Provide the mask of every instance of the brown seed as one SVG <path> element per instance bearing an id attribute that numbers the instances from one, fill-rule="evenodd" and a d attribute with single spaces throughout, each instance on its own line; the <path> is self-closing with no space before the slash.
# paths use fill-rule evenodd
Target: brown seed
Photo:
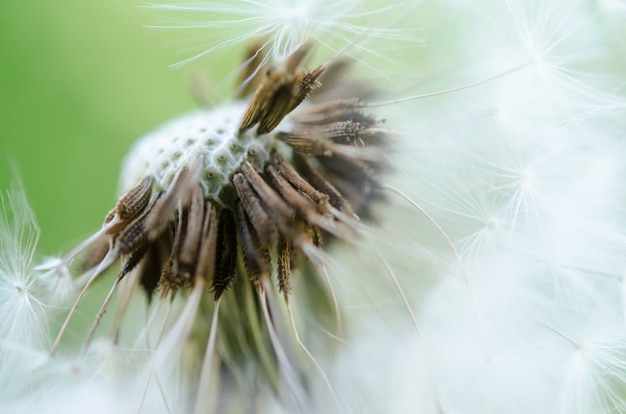
<path id="1" fill-rule="evenodd" d="M 241 203 L 238 203 L 236 208 L 237 220 L 237 227 L 241 245 L 243 256 L 244 265 L 249 278 L 258 288 L 262 285 L 261 280 L 269 277 L 271 269 L 266 249 L 262 247 L 256 234 L 250 224 Z"/>
<path id="2" fill-rule="evenodd" d="M 265 76 L 257 88 L 248 108 L 240 123 L 239 132 L 242 133 L 259 123 L 257 134 L 264 134 L 273 130 L 282 120 L 288 114 L 310 95 L 313 90 L 320 86 L 318 80 L 327 67 L 321 66 L 312 71 L 297 70 L 307 53 L 307 48 L 301 48 L 292 55 L 282 67 L 273 67 L 267 70 Z"/>
<path id="3" fill-rule="evenodd" d="M 155 241 L 151 243 L 141 265 L 139 276 L 139 282 L 146 292 L 149 302 L 152 298 L 152 294 L 157 287 L 159 282 L 164 264 L 168 257 L 168 252 L 171 252 L 172 238 L 170 231 L 164 231 Z"/>
<path id="4" fill-rule="evenodd" d="M 316 210 L 316 206 L 312 200 L 299 192 L 288 183 L 286 179 L 282 177 L 275 167 L 269 165 L 268 172 L 272 180 L 275 187 L 290 207 L 293 208 L 300 217 L 311 222 L 313 217 L 318 216 Z"/>
<path id="5" fill-rule="evenodd" d="M 211 202 L 205 202 L 204 211 L 205 209 L 198 255 L 195 275 L 193 280 L 200 278 L 210 282 L 213 282 L 216 266 L 216 252 L 218 232 L 218 226 L 215 208 Z"/>
<path id="6" fill-rule="evenodd" d="M 295 213 L 277 193 L 270 187 L 256 170 L 253 164 L 246 160 L 242 166 L 242 170 L 245 177 L 262 201 L 266 212 L 283 233 L 287 233 L 291 232 L 290 225 Z"/>
<path id="7" fill-rule="evenodd" d="M 277 248 L 278 254 L 278 275 L 279 289 L 284 295 L 285 301 L 288 301 L 288 295 L 291 289 L 291 260 L 292 244 L 283 237 L 280 237 Z"/>
<path id="8" fill-rule="evenodd" d="M 136 249 L 132 252 L 124 259 L 122 268 L 118 275 L 118 278 L 122 278 L 136 267 L 145 255 L 148 250 L 149 246 L 147 243 L 143 243 Z"/>
<path id="9" fill-rule="evenodd" d="M 269 246 L 273 245 L 277 239 L 276 229 L 273 223 L 268 216 L 262 205 L 260 200 L 248 181 L 241 173 L 237 173 L 233 178 L 233 182 L 242 205 L 258 235 L 260 240 L 264 245 Z"/>
<path id="10" fill-rule="evenodd" d="M 109 223 L 116 218 L 120 221 L 111 227 L 106 233 L 111 235 L 118 233 L 141 214 L 149 204 L 152 190 L 153 180 L 152 176 L 148 176 L 143 179 L 134 187 L 125 193 L 118 201 L 113 209 L 109 212 L 105 218 L 105 223 Z"/>
<path id="11" fill-rule="evenodd" d="M 308 161 L 302 156 L 298 154 L 294 154 L 294 160 L 304 176 L 313 186 L 315 188 L 329 197 L 329 201 L 332 206 L 343 213 L 349 216 L 356 217 L 349 202 L 344 198 L 342 194 L 315 169 L 311 167 Z"/>
<path id="12" fill-rule="evenodd" d="M 287 115 L 308 97 L 313 90 L 321 85 L 317 80 L 324 70 L 322 66 L 313 71 L 298 73 L 291 78 L 277 89 L 274 94 L 268 97 L 268 104 L 271 109 L 266 112 L 259 120 L 258 134 L 263 134 L 272 131 L 282 120 Z"/>
<path id="13" fill-rule="evenodd" d="M 340 122 L 334 122 L 318 128 L 323 134 L 327 138 L 339 144 L 346 144 L 363 143 L 363 137 L 372 133 L 372 132 L 360 123 L 351 121 L 342 121 Z"/>
<path id="14" fill-rule="evenodd" d="M 312 105 L 302 109 L 292 117 L 301 124 L 314 125 L 326 125 L 338 122 L 346 122 L 344 121 L 356 122 L 366 128 L 376 125 L 379 121 L 374 116 L 365 114 L 358 109 L 360 102 L 356 99 L 348 99 L 334 101 Z"/>
<path id="15" fill-rule="evenodd" d="M 280 133 L 276 136 L 294 149 L 299 152 L 307 155 L 319 157 L 329 157 L 333 156 L 332 143 L 328 140 L 319 132 L 301 129 L 300 131 L 287 133 Z"/>
<path id="16" fill-rule="evenodd" d="M 185 237 L 181 241 L 180 249 L 177 255 L 178 272 L 189 275 L 194 273 L 197 262 L 199 246 L 202 234 L 205 208 L 204 204 L 203 191 L 201 186 L 197 186 L 191 198 L 191 201 L 186 213 L 185 232 Z"/>
<path id="17" fill-rule="evenodd" d="M 143 244 L 147 242 L 148 232 L 146 225 L 146 223 L 154 212 L 154 208 L 162 196 L 160 192 L 143 213 L 117 234 L 115 235 L 114 242 L 114 247 L 118 249 L 121 255 L 128 254 L 139 248 Z"/>
<path id="18" fill-rule="evenodd" d="M 237 253 L 236 225 L 231 212 L 225 209 L 221 211 L 218 222 L 215 273 L 212 286 L 215 293 L 215 299 L 220 298 L 224 291 L 230 287 L 235 276 Z"/>
<path id="19" fill-rule="evenodd" d="M 147 206 L 149 204 L 153 182 L 154 180 L 150 175 L 141 180 L 139 184 L 130 190 L 123 196 L 118 201 L 116 208 L 118 216 L 123 220 L 131 220 L 139 216 Z"/>
<path id="20" fill-rule="evenodd" d="M 289 162 L 288 162 L 277 153 L 273 157 L 273 161 L 281 175 L 297 190 L 311 199 L 317 206 L 318 210 L 321 214 L 325 214 L 330 211 L 329 196 L 317 190 L 298 173 Z"/>
<path id="21" fill-rule="evenodd" d="M 178 172 L 173 181 L 166 190 L 164 195 L 159 203 L 155 205 L 154 212 L 146 223 L 146 226 L 149 230 L 149 239 L 154 240 L 161 232 L 172 218 L 174 212 L 180 202 L 181 206 L 185 207 L 188 203 L 195 189 L 200 183 L 202 168 L 202 160 L 199 156 L 189 168 L 185 167 Z"/>
<path id="22" fill-rule="evenodd" d="M 362 188 L 357 187 L 353 182 L 326 170 L 323 174 L 345 198 L 350 201 L 350 205 L 355 209 L 358 214 L 362 214 L 364 210 L 367 206 L 370 199 L 369 194 L 370 190 L 366 187 Z"/>
<path id="23" fill-rule="evenodd" d="M 174 229 L 174 236 L 172 245 L 167 262 L 163 269 L 160 281 L 161 284 L 164 288 L 163 295 L 166 295 L 170 290 L 177 292 L 180 288 L 185 287 L 190 284 L 190 279 L 189 275 L 183 275 L 179 270 L 179 266 L 178 257 L 185 238 L 187 215 L 187 211 L 185 210 L 179 212 L 178 217 Z"/>

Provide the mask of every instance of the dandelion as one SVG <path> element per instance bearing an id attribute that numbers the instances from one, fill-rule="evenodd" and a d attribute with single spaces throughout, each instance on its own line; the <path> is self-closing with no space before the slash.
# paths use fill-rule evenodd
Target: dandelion
<path id="1" fill-rule="evenodd" d="M 2 279 L 3 305 L 3 314 L 11 316 L 3 320 L 3 324 L 1 330 L 2 336 L 16 337 L 25 339 L 31 337 L 31 332 L 19 332 L 23 329 L 34 328 L 38 324 L 33 321 L 22 321 L 21 316 L 35 315 L 39 313 L 25 310 L 38 306 L 33 292 L 32 263 L 34 251 L 39 235 L 39 230 L 32 211 L 29 207 L 23 191 L 18 185 L 1 197 L 3 215 L 0 218 L 0 234 L 2 238 L 1 262 L 0 273 Z"/>
<path id="2" fill-rule="evenodd" d="M 155 341 L 154 353 L 150 356 L 146 388 L 159 381 L 165 362 L 181 358 L 187 348 L 206 341 L 204 357 L 189 356 L 190 376 L 199 378 L 196 396 L 182 395 L 183 406 L 203 412 L 210 406 L 229 406 L 228 396 L 213 390 L 216 353 L 234 374 L 245 377 L 243 385 L 256 395 L 256 376 L 261 376 L 289 408 L 301 411 L 311 404 L 288 338 L 298 335 L 289 301 L 292 282 L 292 268 L 312 266 L 316 272 L 308 272 L 306 284 L 321 285 L 319 303 L 311 306 L 310 313 L 325 313 L 324 307 L 336 302 L 326 268 L 330 263 L 322 247 L 333 239 L 357 235 L 360 217 L 368 217 L 373 202 L 381 196 L 382 187 L 377 176 L 384 167 L 382 151 L 389 139 L 381 120 L 368 113 L 363 99 L 368 95 L 364 88 L 349 77 L 349 63 L 332 58 L 313 69 L 304 68 L 312 50 L 307 46 L 302 46 L 261 74 L 252 65 L 240 100 L 215 108 L 204 109 L 178 118 L 142 138 L 126 157 L 121 175 L 123 194 L 105 219 L 102 228 L 57 263 L 51 263 L 48 274 L 66 273 L 76 257 L 89 248 L 83 265 L 84 273 L 76 279 L 84 284 L 52 347 L 51 354 L 56 354 L 74 313 L 95 280 L 120 260 L 121 268 L 84 341 L 80 355 L 86 354 L 102 317 L 117 290 L 120 296 L 112 343 L 118 344 L 134 287 L 142 287 L 155 314 L 165 308 Z M 326 377 L 311 353 L 298 338 L 302 350 Z M 148 325 L 140 336 L 150 337 Z M 278 293 L 282 294 L 285 303 L 279 303 Z M 249 364 L 256 359 L 259 369 Z"/>
<path id="3" fill-rule="evenodd" d="M 624 127 L 623 48 L 618 42 L 624 8 L 614 1 L 478 1 L 391 5 L 360 2 L 196 2 L 147 5 L 170 16 L 158 28 L 190 30 L 209 36 L 183 63 L 224 50 L 242 52 L 244 63 L 233 71 L 240 81 L 231 100 L 177 117 L 142 137 L 124 158 L 120 178 L 120 197 L 99 229 L 64 256 L 6 274 L 15 295 L 15 275 L 23 274 L 30 293 L 43 288 L 60 296 L 72 286 L 76 296 L 53 341 L 32 346 L 34 385 L 59 377 L 59 384 L 32 387 L 36 396 L 61 412 L 82 411 L 95 401 L 102 409 L 135 412 L 249 412 L 626 413 L 626 374 L 624 338 Z M 427 42 L 415 40 L 398 69 L 389 56 L 411 43 L 406 31 L 393 29 L 400 13 L 413 25 L 417 9 Z M 28 318 L 13 315 L 0 329 L 31 340 L 42 311 L 24 305 Z M 370 65 L 376 75 L 394 73 L 393 79 L 359 80 L 358 68 Z M 89 396 L 64 405 L 63 400 L 78 394 Z M 370 64 L 373 54 L 390 67 Z M 17 409 L 38 407 L 18 401 Z"/>
<path id="4" fill-rule="evenodd" d="M 41 282 L 40 275 L 34 268 L 35 251 L 39 237 L 39 228 L 33 212 L 29 206 L 21 181 L 15 181 L 8 191 L 0 192 L 0 310 L 2 314 L 0 325 L 0 381 L 3 385 L 0 397 L 4 408 L 10 407 L 12 403 L 29 394 L 29 388 L 38 386 L 40 378 L 37 373 L 45 364 L 47 354 L 45 350 L 49 347 L 48 332 L 49 321 L 48 316 L 54 312 L 55 299 Z"/>
<path id="5" fill-rule="evenodd" d="M 3 316 L 0 326 L 1 349 L 13 346 L 38 346 L 46 343 L 47 331 L 47 325 L 45 315 L 46 308 L 42 303 L 33 267 L 34 254 L 39 236 L 39 229 L 33 213 L 29 206 L 21 184 L 17 183 L 6 193 L 0 193 L 1 210 L 0 215 L 0 309 Z M 0 357 L 0 365 L 10 362 Z"/>

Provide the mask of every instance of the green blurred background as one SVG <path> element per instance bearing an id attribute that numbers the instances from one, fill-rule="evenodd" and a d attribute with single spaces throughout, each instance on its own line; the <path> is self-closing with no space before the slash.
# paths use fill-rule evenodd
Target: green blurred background
<path id="1" fill-rule="evenodd" d="M 59 254 L 99 227 L 104 216 L 116 200 L 119 167 L 123 156 L 138 137 L 169 118 L 196 106 L 189 85 L 191 67 L 173 70 L 167 66 L 181 59 L 165 44 L 173 37 L 141 26 L 155 22 L 154 13 L 140 7 L 144 1 L 120 0 L 94 1 L 74 0 L 27 2 L 19 0 L 2 0 L 0 7 L 0 188 L 6 189 L 15 175 L 10 164 L 16 165 L 42 230 L 39 251 L 44 254 Z"/>

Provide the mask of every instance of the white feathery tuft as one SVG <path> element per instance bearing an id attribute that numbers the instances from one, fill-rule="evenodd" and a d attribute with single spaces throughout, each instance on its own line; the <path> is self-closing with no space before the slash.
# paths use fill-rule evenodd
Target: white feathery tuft
<path id="1" fill-rule="evenodd" d="M 429 250 L 435 258 L 403 258 L 416 262 L 413 271 L 398 272 L 419 318 L 420 336 L 390 350 L 388 341 L 381 340 L 378 348 L 370 344 L 370 353 L 404 352 L 394 367 L 377 370 L 384 379 L 407 374 L 407 366 L 429 370 L 435 393 L 414 393 L 411 406 L 397 411 L 488 413 L 603 413 L 626 412 L 626 357 L 623 346 L 624 318 L 623 284 L 626 187 L 624 183 L 626 164 L 623 75 L 624 49 L 614 47 L 615 30 L 603 24 L 606 19 L 618 19 L 592 1 L 489 1 L 442 3 L 436 10 L 443 16 L 455 3 L 466 17 L 452 36 L 464 42 L 458 54 L 435 53 L 439 66 L 459 67 L 432 77 L 447 84 L 442 90 L 475 83 L 515 67 L 515 71 L 486 83 L 439 96 L 383 108 L 391 126 L 406 116 L 404 135 L 413 127 L 414 135 L 402 138 L 400 154 L 395 158 L 398 174 L 393 184 L 410 197 L 438 223 L 460 253 L 461 263 L 421 213 L 395 215 L 399 224 L 396 231 L 417 234 L 412 244 L 414 252 Z M 400 248 L 389 242 L 384 254 L 397 270 L 408 267 L 387 250 Z M 368 383 L 354 392 L 360 395 L 375 387 Z M 414 95 L 431 93 L 422 83 Z M 385 390 L 376 396 L 385 401 Z"/>
<path id="2" fill-rule="evenodd" d="M 397 42 L 414 43 L 417 39 L 390 25 L 381 23 L 385 20 L 396 19 L 404 13 L 414 11 L 414 3 L 404 1 L 392 3 L 384 1 L 341 0 L 337 1 L 319 0 L 304 1 L 294 0 L 272 0 L 268 1 L 179 1 L 162 4 L 150 3 L 145 7 L 163 13 L 159 23 L 148 27 L 156 29 L 188 30 L 199 34 L 193 40 L 204 39 L 204 44 L 196 44 L 179 52 L 194 55 L 177 63 L 175 67 L 224 49 L 253 46 L 257 42 L 260 46 L 257 52 L 265 54 L 264 64 L 269 57 L 280 61 L 308 42 L 320 48 L 337 51 L 367 31 L 367 39 L 384 39 Z"/>
<path id="3" fill-rule="evenodd" d="M 33 212 L 30 208 L 22 185 L 18 183 L 12 186 L 10 190 L 0 194 L 0 315 L 0 347 L 11 346 L 15 344 L 32 345 L 43 345 L 46 341 L 47 333 L 46 310 L 45 306 L 41 301 L 41 290 L 38 285 L 38 279 L 33 269 L 33 260 L 40 231 Z"/>

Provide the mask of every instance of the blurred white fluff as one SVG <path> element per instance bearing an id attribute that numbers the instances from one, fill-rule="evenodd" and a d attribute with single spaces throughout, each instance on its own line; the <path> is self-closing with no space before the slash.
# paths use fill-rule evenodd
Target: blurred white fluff
<path id="1" fill-rule="evenodd" d="M 0 192 L 0 377 L 0 405 L 3 409 L 13 401 L 18 401 L 26 395 L 22 392 L 38 382 L 33 376 L 45 361 L 45 354 L 40 353 L 48 342 L 48 317 L 50 310 L 45 301 L 45 293 L 33 268 L 34 257 L 40 232 L 36 219 L 28 203 L 24 189 L 19 181 L 15 181 L 7 191 Z"/>
<path id="2" fill-rule="evenodd" d="M 38 291 L 37 279 L 33 270 L 33 262 L 35 251 L 39 236 L 39 227 L 20 184 L 16 183 L 8 191 L 0 193 L 0 316 L 0 347 L 11 347 L 16 344 L 27 345 L 40 345 L 46 342 L 47 332 L 47 324 L 45 316 L 46 309 L 40 298 L 41 291 Z"/>
<path id="3" fill-rule="evenodd" d="M 433 260 L 433 266 L 402 277 L 405 288 L 415 299 L 412 305 L 419 316 L 420 334 L 396 349 L 390 341 L 380 345 L 394 366 L 383 371 L 386 378 L 416 375 L 411 371 L 429 369 L 433 392 L 404 388 L 411 406 L 398 407 L 394 412 L 425 412 L 462 413 L 626 413 L 626 369 L 625 328 L 622 277 L 626 261 L 624 245 L 626 187 L 624 183 L 626 168 L 626 115 L 623 75 L 626 52 L 614 36 L 617 32 L 604 22 L 624 18 L 622 7 L 609 8 L 607 2 L 512 0 L 508 1 L 443 2 L 435 8 L 442 15 L 455 4 L 457 15 L 466 15 L 455 35 L 464 46 L 459 54 L 434 53 L 440 64 L 460 67 L 440 75 L 437 84 L 447 79 L 448 88 L 467 83 L 468 75 L 475 79 L 488 78 L 515 66 L 526 65 L 515 72 L 476 87 L 430 99 L 396 106 L 413 117 L 404 131 L 412 125 L 420 134 L 402 147 L 399 186 L 427 211 L 452 239 L 461 256 L 461 265 L 427 221 L 413 214 L 411 231 L 419 235 L 420 249 L 429 244 L 445 260 Z M 413 288 L 414 279 L 428 278 L 428 287 Z M 390 125 L 394 125 L 394 108 L 387 108 Z"/>

